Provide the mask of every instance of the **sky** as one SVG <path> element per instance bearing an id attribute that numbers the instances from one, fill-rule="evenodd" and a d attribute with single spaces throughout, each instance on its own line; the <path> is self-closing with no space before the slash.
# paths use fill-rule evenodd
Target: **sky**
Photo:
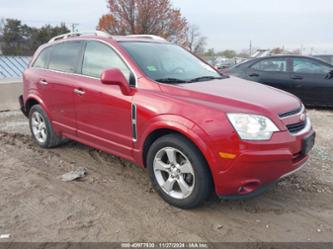
<path id="1" fill-rule="evenodd" d="M 202 34 L 207 37 L 208 47 L 212 47 L 216 50 L 233 49 L 239 51 L 249 48 L 250 40 L 255 48 L 265 48 L 284 47 L 288 49 L 298 49 L 303 48 L 304 53 L 333 53 L 333 0 L 327 0 L 247 0 L 171 0 L 174 6 L 181 9 L 182 14 L 186 17 L 189 22 L 198 26 Z M 77 22 L 79 31 L 94 30 L 101 15 L 107 13 L 107 4 L 105 0 L 31 0 L 27 1 L 17 0 L 0 0 L 0 18 L 16 18 L 32 26 L 41 26 L 45 24 L 58 24 L 65 21 L 68 25 Z"/>

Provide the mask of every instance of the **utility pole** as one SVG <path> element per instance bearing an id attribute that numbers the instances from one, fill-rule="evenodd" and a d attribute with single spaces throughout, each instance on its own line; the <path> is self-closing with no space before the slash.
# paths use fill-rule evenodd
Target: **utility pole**
<path id="1" fill-rule="evenodd" d="M 250 39 L 249 50 L 250 58 L 252 55 L 252 42 Z"/>
<path id="2" fill-rule="evenodd" d="M 71 27 L 73 33 L 78 31 L 77 28 L 77 26 L 80 24 L 78 23 L 73 23 L 72 22 Z"/>
<path id="3" fill-rule="evenodd" d="M 311 50 L 310 55 L 313 55 L 314 51 L 314 48 L 312 46 L 310 50 L 310 52 Z"/>

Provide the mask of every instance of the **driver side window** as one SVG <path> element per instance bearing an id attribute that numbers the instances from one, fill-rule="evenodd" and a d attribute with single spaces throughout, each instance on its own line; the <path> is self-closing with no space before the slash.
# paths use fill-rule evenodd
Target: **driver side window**
<path id="1" fill-rule="evenodd" d="M 105 44 L 100 42 L 92 41 L 88 41 L 86 47 L 82 67 L 82 74 L 85 75 L 94 77 L 99 78 L 103 71 L 107 69 L 116 68 L 120 69 L 130 83 L 132 81 L 131 72 L 125 63 L 113 49 Z"/>
<path id="2" fill-rule="evenodd" d="M 320 74 L 326 74 L 331 70 L 333 69 L 330 67 L 317 61 L 305 58 L 294 58 L 293 61 L 293 72 L 298 73 Z"/>

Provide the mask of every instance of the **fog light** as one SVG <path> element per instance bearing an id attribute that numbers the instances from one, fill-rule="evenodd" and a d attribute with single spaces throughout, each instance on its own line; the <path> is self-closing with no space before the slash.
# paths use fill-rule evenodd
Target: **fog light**
<path id="1" fill-rule="evenodd" d="M 255 180 L 253 181 L 247 182 L 247 183 L 239 187 L 238 192 L 241 194 L 248 194 L 255 191 L 259 187 L 260 183 L 260 182 Z"/>

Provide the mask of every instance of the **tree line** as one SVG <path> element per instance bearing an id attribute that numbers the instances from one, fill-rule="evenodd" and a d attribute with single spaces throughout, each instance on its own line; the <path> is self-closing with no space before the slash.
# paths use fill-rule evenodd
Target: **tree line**
<path id="1" fill-rule="evenodd" d="M 2 54 L 6 55 L 10 55 L 31 56 L 39 46 L 49 41 L 53 37 L 61 34 L 70 32 L 64 23 L 57 26 L 46 25 L 40 28 L 32 27 L 22 23 L 20 20 L 14 19 L 7 19 L 1 21 L 0 26 L 0 47 Z"/>

